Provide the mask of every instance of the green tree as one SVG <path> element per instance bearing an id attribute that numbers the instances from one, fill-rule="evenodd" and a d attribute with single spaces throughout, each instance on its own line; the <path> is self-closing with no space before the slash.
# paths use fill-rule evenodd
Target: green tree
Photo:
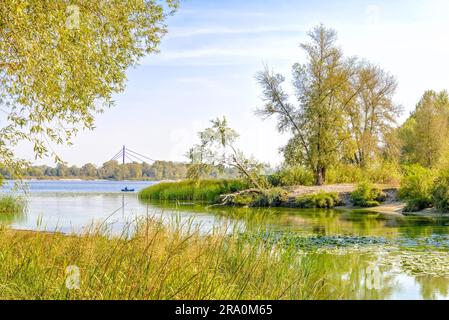
<path id="1" fill-rule="evenodd" d="M 81 172 L 80 168 L 74 165 L 69 168 L 69 175 L 73 177 L 79 177 Z"/>
<path id="2" fill-rule="evenodd" d="M 152 166 L 153 173 L 153 177 L 157 180 L 161 180 L 165 178 L 164 173 L 164 162 L 162 161 L 155 161 Z"/>
<path id="3" fill-rule="evenodd" d="M 177 0 L 158 1 L 154 0 L 104 1 L 78 0 L 69 1 L 53 0 L 25 1 L 13 0 L 1 0 L 0 8 L 0 109 L 4 115 L 0 132 L 0 163 L 16 173 L 20 172 L 19 168 L 27 163 L 14 157 L 14 148 L 19 141 L 26 140 L 33 144 L 36 158 L 48 154 L 49 144 L 69 143 L 74 134 L 82 128 L 94 129 L 94 115 L 113 104 L 113 94 L 123 91 L 128 67 L 135 65 L 142 56 L 155 52 L 166 29 L 164 22 L 168 14 L 171 14 L 178 4 Z"/>
<path id="4" fill-rule="evenodd" d="M 68 176 L 69 172 L 69 168 L 64 164 L 60 163 L 58 163 L 56 169 L 56 176 L 60 177 L 64 177 Z"/>
<path id="5" fill-rule="evenodd" d="M 91 163 L 87 163 L 81 167 L 80 174 L 83 176 L 89 177 L 93 177 L 97 176 L 97 169 L 95 165 Z"/>
<path id="6" fill-rule="evenodd" d="M 243 152 L 238 149 L 235 144 L 239 136 L 237 132 L 228 126 L 226 118 L 211 120 L 212 126 L 198 133 L 200 139 L 200 143 L 194 146 L 189 153 L 193 165 L 200 165 L 205 164 L 210 167 L 217 167 L 223 169 L 226 167 L 232 167 L 238 170 L 241 176 L 245 177 L 253 185 L 259 189 L 265 189 L 259 178 L 262 165 L 253 159 L 248 158 L 244 156 Z M 197 155 L 201 155 L 199 158 Z"/>
<path id="7" fill-rule="evenodd" d="M 417 105 L 415 110 L 408 120 L 402 126 L 399 133 L 402 143 L 402 158 L 404 163 L 418 163 L 425 167 L 431 168 L 437 166 L 443 161 L 449 153 L 449 100 L 448 93 L 444 91 L 438 93 L 434 91 L 426 91 Z"/>
<path id="8" fill-rule="evenodd" d="M 145 177 L 150 178 L 154 178 L 154 173 L 151 165 L 145 162 L 143 162 L 142 165 L 142 176 Z"/>
<path id="9" fill-rule="evenodd" d="M 43 167 L 30 167 L 28 168 L 27 169 L 27 175 L 29 176 L 36 177 L 40 177 L 44 175 L 44 171 Z"/>
<path id="10" fill-rule="evenodd" d="M 395 121 L 400 109 L 392 100 L 397 84 L 393 77 L 378 67 L 354 58 L 345 58 L 342 51 L 336 44 L 337 36 L 335 31 L 320 25 L 308 33 L 312 41 L 300 45 L 306 54 L 307 62 L 303 64 L 296 63 L 293 67 L 294 100 L 283 89 L 284 76 L 272 72 L 266 66 L 264 71 L 258 73 L 256 77 L 263 90 L 264 106 L 256 112 L 263 117 L 277 116 L 279 132 L 289 132 L 293 135 L 283 150 L 286 164 L 293 167 L 299 165 L 305 166 L 314 173 L 316 185 L 325 183 L 327 170 L 345 161 L 364 168 L 381 154 L 386 141 L 394 127 Z M 387 150 L 391 156 L 393 150 Z"/>
<path id="11" fill-rule="evenodd" d="M 141 164 L 137 163 L 138 162 L 128 163 L 127 165 L 129 173 L 129 177 L 133 179 L 138 179 L 142 178 L 142 168 Z"/>
<path id="12" fill-rule="evenodd" d="M 352 140 L 345 143 L 347 157 L 354 163 L 363 168 L 370 164 L 374 163 L 381 154 L 382 147 L 391 136 L 397 117 L 401 110 L 393 101 L 393 96 L 397 87 L 397 83 L 394 77 L 390 75 L 378 67 L 367 64 L 363 64 L 357 67 L 357 72 L 351 80 L 352 84 L 350 88 L 346 93 L 349 99 L 352 95 L 353 97 L 345 110 L 348 116 L 348 123 L 347 128 Z"/>
<path id="13" fill-rule="evenodd" d="M 310 43 L 301 44 L 301 48 L 307 53 L 307 64 L 296 63 L 293 67 L 293 80 L 298 106 L 291 103 L 288 95 L 281 86 L 285 79 L 281 74 L 275 74 L 266 67 L 264 71 L 257 74 L 257 79 L 263 89 L 264 107 L 258 110 L 258 114 L 263 117 L 278 116 L 278 128 L 280 132 L 290 131 L 293 135 L 284 150 L 286 161 L 292 164 L 304 164 L 314 172 L 316 184 L 320 185 L 325 182 L 327 169 L 336 162 L 343 142 L 350 137 L 345 130 L 345 109 L 355 96 L 348 97 L 341 92 L 350 86 L 349 78 L 355 72 L 352 67 L 353 60 L 345 61 L 342 52 L 336 45 L 336 32 L 321 25 L 309 32 Z"/>
<path id="14" fill-rule="evenodd" d="M 99 171 L 100 171 L 100 175 L 102 178 L 109 179 L 113 179 L 117 180 L 123 178 L 123 173 L 120 166 L 117 161 L 113 160 L 112 160 L 105 162 Z"/>

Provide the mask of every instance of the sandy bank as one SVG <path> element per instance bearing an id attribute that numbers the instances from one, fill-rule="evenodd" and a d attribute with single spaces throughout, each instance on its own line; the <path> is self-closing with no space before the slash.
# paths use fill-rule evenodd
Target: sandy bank
<path id="1" fill-rule="evenodd" d="M 304 195 L 317 193 L 322 192 L 336 192 L 340 194 L 351 193 L 357 188 L 357 184 L 328 184 L 330 185 L 314 186 L 293 186 L 288 188 L 289 193 L 293 197 Z M 374 185 L 383 190 L 397 190 L 398 186 L 397 185 L 379 184 Z"/>

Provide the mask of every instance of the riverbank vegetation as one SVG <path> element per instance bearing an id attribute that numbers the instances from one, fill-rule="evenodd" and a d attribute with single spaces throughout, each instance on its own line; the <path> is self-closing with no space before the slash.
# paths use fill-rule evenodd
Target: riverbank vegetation
<path id="1" fill-rule="evenodd" d="M 5 299 L 321 299 L 331 294 L 322 272 L 312 272 L 318 264 L 312 253 L 305 257 L 289 246 L 279 247 L 268 244 L 260 238 L 253 238 L 249 241 L 242 240 L 239 232 L 224 229 L 216 230 L 208 235 L 202 235 L 188 224 L 165 226 L 159 221 L 151 219 L 141 224 L 132 236 L 110 237 L 99 231 L 80 236 L 16 231 L 0 228 L 0 280 L 2 287 L 0 298 Z M 338 293 L 332 293 L 336 298 L 340 297 Z M 17 266 L 21 266 L 19 273 Z"/>
<path id="2" fill-rule="evenodd" d="M 372 184 L 367 182 L 365 182 L 358 185 L 356 190 L 351 193 L 350 197 L 350 201 L 354 206 L 365 207 L 374 207 L 380 205 L 381 202 L 385 201 L 386 196 L 380 189 L 376 187 Z"/>
<path id="3" fill-rule="evenodd" d="M 407 174 L 410 166 L 417 165 L 434 172 L 449 171 L 449 97 L 446 91 L 437 92 L 430 90 L 425 92 L 412 113 L 402 125 L 398 125 L 397 121 L 402 109 L 393 102 L 397 84 L 395 78 L 387 72 L 359 57 L 346 57 L 337 43 L 337 36 L 335 31 L 320 25 L 309 32 L 310 41 L 300 45 L 306 55 L 304 63 L 293 64 L 293 84 L 296 94 L 295 99 L 289 96 L 284 86 L 285 76 L 273 72 L 268 66 L 256 76 L 262 89 L 264 104 L 256 113 L 263 117 L 276 117 L 279 131 L 290 133 L 291 138 L 282 150 L 284 157 L 284 164 L 271 180 L 276 185 L 298 185 L 348 183 L 360 183 L 366 181 L 379 184 L 399 184 Z"/>
<path id="4" fill-rule="evenodd" d="M 328 209 L 333 208 L 343 203 L 336 192 L 320 192 L 316 194 L 306 195 L 300 196 L 295 199 L 295 206 L 302 208 L 315 208 Z"/>
<path id="5" fill-rule="evenodd" d="M 5 215 L 14 215 L 23 214 L 26 206 L 26 203 L 24 199 L 20 197 L 9 195 L 0 195 L 0 215 L 4 216 Z"/>
<path id="6" fill-rule="evenodd" d="M 189 221 L 182 223 L 175 219 L 163 224 L 159 218 L 150 218 L 137 224 L 137 229 L 128 226 L 121 235 L 111 235 L 106 228 L 93 228 L 77 236 L 55 233 L 23 231 L 0 228 L 0 281 L 2 285 L 0 299 L 216 299 L 388 299 L 398 286 L 395 276 L 401 267 L 400 276 L 411 275 L 419 279 L 443 279 L 441 293 L 447 294 L 447 267 L 448 259 L 446 238 L 435 239 L 442 247 L 436 248 L 427 241 L 428 229 L 422 230 L 424 238 L 416 238 L 404 244 L 404 239 L 377 234 L 378 223 L 385 224 L 384 220 L 374 220 L 361 226 L 363 230 L 372 228 L 373 235 L 334 235 L 338 228 L 331 233 L 306 235 L 293 231 L 267 230 L 267 217 L 262 209 L 260 218 L 252 213 L 245 218 L 245 233 L 233 224 L 215 228 L 207 234 L 199 232 Z M 310 226 L 316 226 L 319 219 L 325 219 L 321 213 L 311 211 Z M 437 298 L 426 290 L 422 290 L 423 296 Z M 334 218 L 325 222 L 333 225 L 337 215 L 331 214 Z M 415 250 L 425 247 L 432 250 Z M 373 271 L 379 278 L 373 279 Z M 388 234 L 393 231 L 389 225 Z M 382 283 L 381 288 L 374 283 Z M 242 219 L 240 214 L 234 218 Z"/>
<path id="7" fill-rule="evenodd" d="M 449 166 L 449 100 L 447 91 L 426 91 L 407 120 L 401 126 L 396 123 L 402 109 L 393 101 L 397 85 L 394 76 L 361 58 L 345 56 L 338 44 L 336 32 L 321 25 L 312 29 L 309 35 L 310 41 L 300 45 L 306 55 L 305 63 L 296 63 L 292 68 L 295 97 L 290 97 L 284 87 L 285 77 L 267 67 L 256 75 L 261 86 L 264 104 L 256 113 L 263 118 L 276 117 L 279 132 L 290 133 L 291 138 L 282 149 L 284 163 L 276 172 L 267 174 L 262 165 L 236 148 L 238 134 L 228 126 L 225 118 L 213 120 L 212 126 L 199 133 L 200 142 L 190 150 L 191 168 L 196 169 L 189 172 L 192 178 L 201 179 L 212 164 L 236 169 L 239 176 L 261 192 L 239 193 L 234 199 L 236 203 L 255 204 L 257 198 L 269 193 L 274 188 L 288 190 L 288 187 L 330 184 L 349 183 L 360 185 L 350 196 L 351 203 L 356 206 L 369 207 L 378 205 L 386 199 L 384 193 L 373 185 L 378 184 L 400 187 L 399 198 L 407 203 L 406 210 L 411 211 L 432 207 L 440 211 L 446 211 L 448 206 L 446 185 Z M 295 203 L 308 206 L 312 205 L 329 206 L 337 201 L 330 195 L 307 195 Z"/>
<path id="8" fill-rule="evenodd" d="M 433 208 L 435 212 L 444 213 L 449 213 L 449 170 L 441 170 L 425 168 L 419 165 L 414 165 L 409 167 L 403 178 L 399 192 L 399 197 L 406 202 L 406 206 L 404 210 L 408 212 L 413 212 L 420 211 L 424 209 Z"/>
<path id="9" fill-rule="evenodd" d="M 139 197 L 144 200 L 187 200 L 196 201 L 217 202 L 222 194 L 228 194 L 243 190 L 248 188 L 248 184 L 241 180 L 226 180 L 188 180 L 176 182 L 164 182 L 156 184 L 144 189 L 139 193 Z"/>

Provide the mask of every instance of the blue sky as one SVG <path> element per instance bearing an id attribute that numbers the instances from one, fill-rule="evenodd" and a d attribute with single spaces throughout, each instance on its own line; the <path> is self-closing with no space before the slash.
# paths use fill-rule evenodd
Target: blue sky
<path id="1" fill-rule="evenodd" d="M 449 89 L 449 23 L 447 17 L 449 10 L 449 1 L 272 1 L 243 1 L 185 0 L 176 14 L 167 21 L 169 32 L 162 42 L 159 55 L 145 57 L 139 66 L 128 71 L 128 80 L 125 92 L 116 96 L 116 106 L 97 117 L 96 130 L 80 132 L 72 147 L 58 146 L 53 149 L 69 164 L 92 162 L 99 165 L 113 156 L 123 144 L 154 159 L 184 161 L 184 153 L 196 140 L 196 132 L 207 126 L 209 120 L 218 116 L 227 116 L 231 125 L 241 134 L 240 147 L 260 160 L 276 164 L 283 160 L 278 150 L 289 137 L 276 132 L 274 120 L 263 121 L 254 115 L 254 110 L 261 105 L 260 89 L 254 79 L 255 73 L 263 68 L 263 62 L 287 76 L 286 89 L 290 84 L 290 68 L 294 62 L 304 62 L 304 55 L 298 44 L 307 40 L 306 32 L 316 25 L 322 23 L 337 30 L 340 44 L 346 55 L 363 57 L 395 75 L 399 83 L 395 101 L 404 107 L 403 120 L 414 107 L 420 96 L 427 89 Z M 18 149 L 18 155 L 33 160 L 32 150 L 23 144 Z M 35 162 L 51 164 L 51 159 Z"/>

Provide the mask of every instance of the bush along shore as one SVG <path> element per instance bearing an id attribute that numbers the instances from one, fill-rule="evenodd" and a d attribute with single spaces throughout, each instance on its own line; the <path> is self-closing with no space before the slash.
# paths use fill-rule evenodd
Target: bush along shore
<path id="1" fill-rule="evenodd" d="M 406 168 L 405 173 L 402 179 L 398 194 L 399 198 L 406 203 L 404 210 L 407 213 L 413 213 L 417 212 L 422 213 L 432 213 L 449 214 L 449 170 L 435 170 L 423 167 L 419 165 L 411 165 Z"/>
<path id="2" fill-rule="evenodd" d="M 263 188 L 257 188 L 252 184 L 243 180 L 190 180 L 161 183 L 142 190 L 139 195 L 141 199 L 152 200 L 175 200 L 202 201 L 217 205 L 259 207 L 323 208 L 345 207 L 358 208 L 369 208 L 376 211 L 390 213 L 419 214 L 449 214 L 449 171 L 429 169 L 418 165 L 404 166 L 399 187 L 389 184 L 377 184 L 367 181 L 348 184 L 334 184 L 317 186 L 301 185 L 307 175 L 299 169 L 288 184 L 278 181 L 283 181 L 287 178 L 283 176 L 281 180 L 272 176 L 267 178 Z M 295 181 L 300 183 L 294 185 Z"/>
<path id="3" fill-rule="evenodd" d="M 375 207 L 385 203 L 390 203 L 396 201 L 396 189 L 384 186 L 380 187 L 367 182 L 358 184 L 330 185 L 323 186 L 269 187 L 265 189 L 251 188 L 249 184 L 238 180 L 188 180 L 179 182 L 167 182 L 151 186 L 139 192 L 139 197 L 144 200 L 159 200 L 164 201 L 168 200 L 183 201 L 204 201 L 217 206 L 276 207 L 305 208 L 320 208 L 327 209 L 344 206 L 362 207 Z"/>

